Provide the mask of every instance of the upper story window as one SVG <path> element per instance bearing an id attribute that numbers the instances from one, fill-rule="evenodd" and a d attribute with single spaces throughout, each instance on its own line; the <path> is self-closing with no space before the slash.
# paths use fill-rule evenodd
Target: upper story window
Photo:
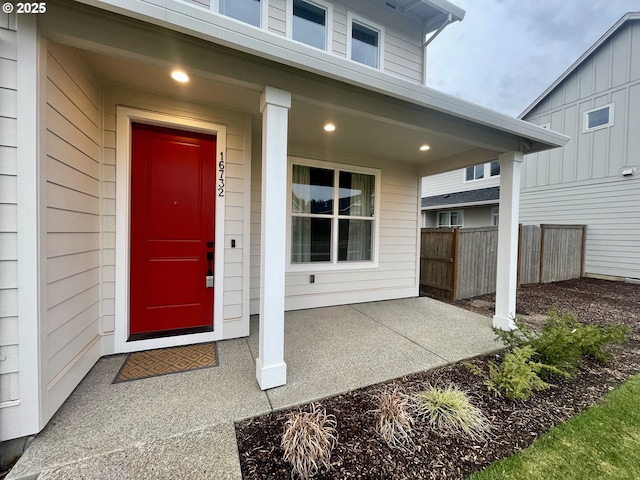
<path id="1" fill-rule="evenodd" d="M 290 15 L 288 25 L 291 25 L 288 34 L 292 39 L 311 46 L 321 49 L 330 49 L 331 19 L 331 5 L 321 0 L 308 1 L 304 0 L 288 0 L 287 4 Z"/>
<path id="2" fill-rule="evenodd" d="M 384 32 L 383 28 L 372 23 L 349 14 L 348 17 L 348 54 L 351 59 L 359 63 L 375 68 L 382 68 L 383 58 Z"/>
<path id="3" fill-rule="evenodd" d="M 465 181 L 471 181 L 476 180 L 484 178 L 484 169 L 485 165 L 483 164 L 467 167 L 465 171 Z"/>
<path id="4" fill-rule="evenodd" d="M 495 160 L 497 161 L 492 161 L 490 164 L 490 177 L 499 176 L 500 174 L 500 165 L 499 161 Z"/>
<path id="5" fill-rule="evenodd" d="M 219 0 L 219 12 L 222 14 L 260 28 L 261 22 L 261 4 L 260 0 Z"/>
<path id="6" fill-rule="evenodd" d="M 468 167 L 465 170 L 465 182 L 468 182 L 481 179 L 499 176 L 500 174 L 500 164 L 498 160 L 495 160 L 491 162 L 486 164 L 480 164 Z"/>
<path id="7" fill-rule="evenodd" d="M 373 171 L 363 171 L 340 166 L 331 168 L 293 163 L 291 173 L 291 247 L 290 260 L 292 265 L 310 263 L 341 264 L 350 262 L 373 263 L 376 242 L 375 233 L 375 224 L 377 216 L 376 189 L 378 174 Z"/>
<path id="8" fill-rule="evenodd" d="M 442 228 L 463 227 L 463 216 L 462 211 L 458 210 L 456 211 L 447 211 L 438 213 L 438 227 Z"/>
<path id="9" fill-rule="evenodd" d="M 589 131 L 602 128 L 613 125 L 614 104 L 612 103 L 608 105 L 587 111 L 584 114 L 584 125 L 583 132 Z"/>

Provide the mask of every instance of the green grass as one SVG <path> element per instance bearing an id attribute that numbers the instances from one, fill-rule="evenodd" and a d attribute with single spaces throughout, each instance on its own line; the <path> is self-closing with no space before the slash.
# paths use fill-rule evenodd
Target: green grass
<path id="1" fill-rule="evenodd" d="M 589 409 L 563 424 L 556 427 L 526 450 L 493 464 L 485 470 L 470 477 L 470 480 L 525 479 L 546 480 L 550 479 L 567 480 L 635 480 L 640 479 L 640 375 L 636 375 L 606 396 L 604 403 Z"/>

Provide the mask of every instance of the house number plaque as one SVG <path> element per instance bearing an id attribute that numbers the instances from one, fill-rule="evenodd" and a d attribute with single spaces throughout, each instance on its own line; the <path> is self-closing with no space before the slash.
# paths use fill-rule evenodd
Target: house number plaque
<path id="1" fill-rule="evenodd" d="M 219 197 L 224 197 L 225 191 L 225 175 L 224 177 L 225 169 L 225 164 L 223 154 L 221 151 L 220 156 L 220 160 L 218 164 L 218 170 L 219 174 L 218 181 L 218 189 L 217 187 Z"/>

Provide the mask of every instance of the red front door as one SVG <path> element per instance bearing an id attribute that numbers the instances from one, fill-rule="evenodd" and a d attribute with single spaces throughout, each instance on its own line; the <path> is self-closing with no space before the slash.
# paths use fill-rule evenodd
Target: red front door
<path id="1" fill-rule="evenodd" d="M 207 286 L 206 277 L 213 274 L 213 260 L 216 144 L 213 136 L 133 123 L 132 130 L 130 278 L 130 333 L 133 339 L 184 333 L 211 331 L 213 327 L 213 289 Z"/>

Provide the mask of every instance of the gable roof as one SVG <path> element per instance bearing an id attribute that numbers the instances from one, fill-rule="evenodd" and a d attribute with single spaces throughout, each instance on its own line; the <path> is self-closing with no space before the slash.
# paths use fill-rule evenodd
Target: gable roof
<path id="1" fill-rule="evenodd" d="M 499 186 L 486 188 L 438 195 L 421 198 L 421 206 L 423 210 L 428 210 L 446 207 L 448 208 L 465 206 L 497 204 L 499 200 Z"/>
<path id="2" fill-rule="evenodd" d="M 575 62 L 530 105 L 517 117 L 521 120 L 530 112 L 561 83 L 577 69 L 597 50 L 623 26 L 629 21 L 640 20 L 640 12 L 629 12 L 621 17 L 616 23 Z"/>

